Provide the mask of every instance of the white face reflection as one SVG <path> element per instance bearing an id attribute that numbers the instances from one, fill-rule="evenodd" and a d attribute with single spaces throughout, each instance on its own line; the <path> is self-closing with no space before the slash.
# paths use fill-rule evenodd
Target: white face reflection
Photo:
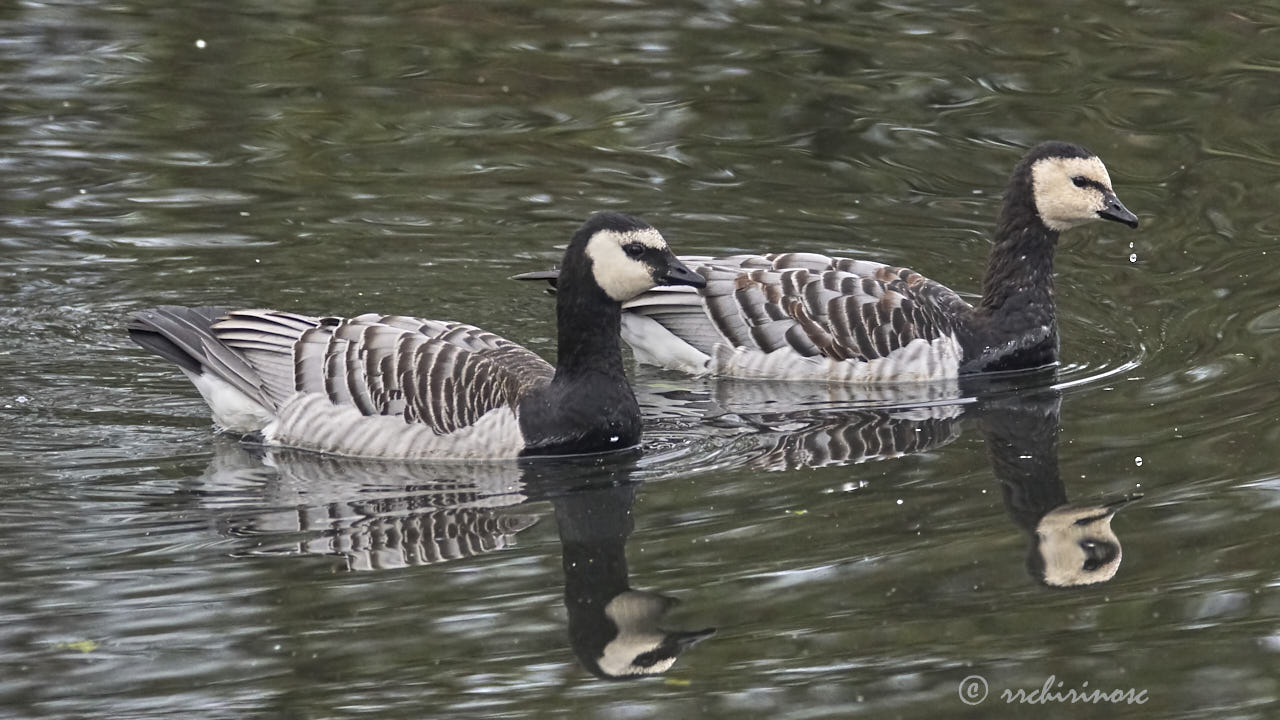
<path id="1" fill-rule="evenodd" d="M 1039 551 L 1044 561 L 1044 583 L 1054 587 L 1071 587 L 1108 581 L 1116 574 L 1122 559 L 1120 541 L 1110 526 L 1115 511 L 1099 507 L 1060 507 L 1043 516 L 1037 527 L 1040 543 Z M 1090 554 L 1082 544 L 1104 545 L 1114 549 L 1114 556 L 1097 567 L 1086 567 Z"/>

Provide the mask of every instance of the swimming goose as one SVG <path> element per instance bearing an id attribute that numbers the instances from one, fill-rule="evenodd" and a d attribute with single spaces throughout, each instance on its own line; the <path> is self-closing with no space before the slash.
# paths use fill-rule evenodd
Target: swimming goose
<path id="1" fill-rule="evenodd" d="M 623 370 L 619 338 L 621 303 L 658 284 L 703 287 L 705 280 L 678 261 L 659 232 L 635 217 L 609 212 L 593 216 L 575 233 L 564 255 L 561 288 L 557 301 L 558 357 L 555 368 L 523 346 L 463 323 L 367 313 L 353 318 L 314 317 L 279 311 L 167 306 L 135 314 L 127 328 L 139 345 L 178 364 L 209 404 L 215 423 L 233 432 L 260 433 L 265 444 L 352 456 L 410 459 L 470 459 L 599 452 L 636 446 L 640 437 L 640 412 Z"/>
<path id="2" fill-rule="evenodd" d="M 1117 198 L 1102 160 L 1081 146 L 1048 141 L 1029 150 L 1014 169 L 1003 200 L 980 301 L 975 308 L 951 290 L 908 269 L 867 261 L 802 252 L 724 257 L 684 257 L 680 259 L 708 280 L 705 287 L 655 288 L 624 303 L 622 334 L 639 361 L 693 374 L 779 380 L 818 380 L 863 385 L 937 380 L 975 373 L 1031 368 L 1056 363 L 1059 345 L 1053 292 L 1053 256 L 1060 232 L 1101 218 L 1136 227 L 1139 221 Z M 520 279 L 556 281 L 557 270 L 515 276 Z"/>

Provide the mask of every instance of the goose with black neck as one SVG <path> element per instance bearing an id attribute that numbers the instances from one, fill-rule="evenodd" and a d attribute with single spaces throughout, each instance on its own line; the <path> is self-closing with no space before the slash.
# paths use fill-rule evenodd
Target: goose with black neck
<path id="1" fill-rule="evenodd" d="M 1080 146 L 1049 141 L 1028 152 L 1012 173 L 999 217 L 994 244 L 989 256 L 981 301 L 958 329 L 964 360 L 960 367 L 961 374 L 1033 368 L 1057 363 L 1059 349 L 1054 282 L 1054 257 L 1060 232 L 1101 218 L 1137 228 L 1138 220 L 1115 196 L 1105 165 L 1094 155 Z"/>
<path id="2" fill-rule="evenodd" d="M 136 313 L 127 325 L 130 336 L 144 348 L 176 363 L 204 397 L 218 426 L 230 431 L 253 434 L 265 444 L 348 456 L 405 459 L 486 459 L 602 452 L 632 447 L 640 441 L 640 412 L 623 370 L 619 340 L 621 303 L 659 284 L 705 285 L 705 280 L 678 261 L 658 231 L 635 217 L 607 211 L 594 216 L 575 232 L 564 255 L 564 281 L 557 308 L 559 353 L 555 367 L 526 348 L 473 326 L 455 322 L 370 313 L 353 317 L 316 317 L 281 311 L 167 306 Z"/>
<path id="3" fill-rule="evenodd" d="M 696 375 L 717 375 L 766 380 L 814 380 L 855 385 L 872 385 L 935 381 L 979 373 L 1036 368 L 1057 362 L 1059 345 L 1053 282 L 1053 256 L 1060 232 L 1100 219 L 1136 227 L 1139 219 L 1118 200 L 1105 166 L 1097 156 L 1078 145 L 1048 141 L 1028 150 L 1012 172 L 999 215 L 980 302 L 974 307 L 948 288 L 909 269 L 869 261 L 804 252 L 718 257 L 681 257 L 683 262 L 707 279 L 705 287 L 653 287 L 622 304 L 622 335 L 640 361 Z M 557 282 L 558 270 L 516 276 Z"/>

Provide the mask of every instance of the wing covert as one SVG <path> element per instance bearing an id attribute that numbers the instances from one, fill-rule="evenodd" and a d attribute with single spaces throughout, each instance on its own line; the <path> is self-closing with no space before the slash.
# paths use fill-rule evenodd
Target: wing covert
<path id="1" fill-rule="evenodd" d="M 297 393 L 321 394 L 332 404 L 353 406 L 365 416 L 402 416 L 406 423 L 424 423 L 440 436 L 469 426 L 493 408 L 514 406 L 525 392 L 551 379 L 553 367 L 532 352 L 494 334 L 466 324 L 370 314 L 347 319 L 330 317 L 320 318 L 257 310 L 232 312 L 211 327 L 216 337 L 257 371 L 263 392 L 278 408 Z"/>

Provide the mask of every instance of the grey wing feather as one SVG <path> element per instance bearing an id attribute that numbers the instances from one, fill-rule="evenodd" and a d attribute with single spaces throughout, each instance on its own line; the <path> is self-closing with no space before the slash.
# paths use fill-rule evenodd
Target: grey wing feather
<path id="1" fill-rule="evenodd" d="M 961 314 L 971 309 L 958 295 L 910 270 L 862 260 L 796 252 L 783 254 L 741 255 L 722 258 L 680 258 L 707 279 L 707 287 L 695 293 L 690 287 L 674 294 L 661 287 L 624 304 L 625 310 L 650 315 L 673 333 L 706 353 L 717 343 L 769 352 L 788 347 L 803 356 L 869 360 L 886 356 L 919 337 L 930 341 L 952 333 Z"/>
<path id="2" fill-rule="evenodd" d="M 276 408 L 297 392 L 324 394 L 334 404 L 355 406 L 363 415 L 400 415 L 408 422 L 423 422 L 440 435 L 468 426 L 494 407 L 514 406 L 526 391 L 549 380 L 554 368 L 531 351 L 471 325 L 399 316 L 364 315 L 349 319 L 315 318 L 268 311 L 233 311 L 212 326 L 211 331 L 223 345 L 255 370 L 262 392 Z"/>

